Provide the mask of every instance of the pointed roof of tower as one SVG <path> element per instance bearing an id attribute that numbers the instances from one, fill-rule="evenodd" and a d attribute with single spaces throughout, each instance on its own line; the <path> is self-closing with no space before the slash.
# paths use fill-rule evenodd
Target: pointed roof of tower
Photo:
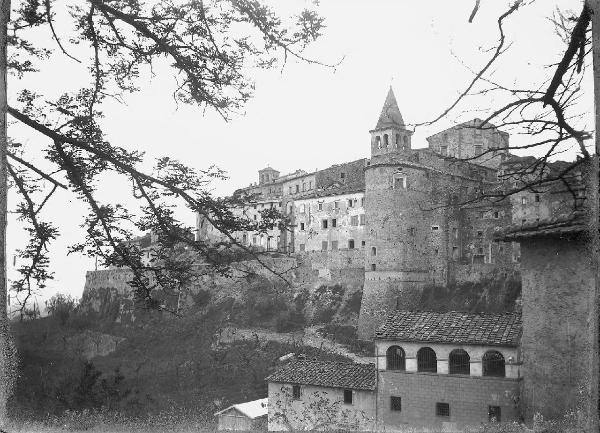
<path id="1" fill-rule="evenodd" d="M 404 122 L 401 114 L 393 91 L 391 85 L 384 103 L 382 111 L 379 118 L 375 129 L 379 129 L 384 128 L 390 126 L 396 126 L 405 127 Z"/>

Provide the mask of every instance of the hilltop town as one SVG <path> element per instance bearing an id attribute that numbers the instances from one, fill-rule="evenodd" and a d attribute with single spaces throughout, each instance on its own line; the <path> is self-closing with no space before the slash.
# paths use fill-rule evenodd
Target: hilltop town
<path id="1" fill-rule="evenodd" d="M 260 221 L 266 211 L 277 210 L 287 218 L 287 224 L 261 232 L 236 232 L 234 236 L 239 245 L 262 255 L 270 267 L 288 276 L 293 285 L 282 288 L 292 303 L 311 301 L 295 311 L 281 305 L 301 323 L 345 323 L 356 327 L 358 340 L 375 343 L 367 363 L 354 365 L 289 358 L 268 378 L 269 430 L 289 429 L 307 421 L 306 408 L 315 405 L 313 393 L 318 393 L 338 427 L 365 430 L 396 428 L 400 425 L 452 428 L 493 421 L 530 421 L 535 413 L 550 414 L 567 411 L 587 373 L 577 368 L 576 349 L 587 347 L 584 337 L 586 292 L 573 292 L 571 280 L 563 287 L 550 262 L 566 260 L 579 268 L 581 286 L 590 286 L 590 272 L 577 246 L 584 230 L 580 219 L 585 205 L 584 173 L 579 167 L 558 183 L 552 176 L 569 165 L 561 161 L 539 165 L 535 158 L 511 155 L 508 151 L 509 135 L 477 118 L 427 137 L 427 147 L 412 148 L 412 131 L 408 130 L 391 87 L 370 138 L 371 157 L 312 172 L 298 171 L 284 176 L 269 166 L 258 171 L 258 181 L 233 193 L 240 204 L 232 211 L 251 221 Z M 260 278 L 253 283 L 273 285 L 273 277 L 251 258 L 238 262 L 231 277 L 205 275 L 196 291 L 208 291 L 216 299 L 231 296 L 246 300 L 244 283 L 250 274 Z M 127 269 L 88 271 L 84 300 L 90 308 L 100 312 L 107 291 L 128 297 Z M 440 287 L 436 294 L 467 283 L 475 294 L 452 312 L 457 295 L 451 291 L 441 304 L 424 293 Z M 196 240 L 218 242 L 224 236 L 202 216 L 198 214 Z M 234 407 L 217 414 L 224 426 L 248 425 Z M 361 301 L 356 316 L 342 314 L 350 299 Z M 569 365 L 569 380 L 554 375 L 557 363 Z M 151 258 L 152 236 L 136 240 Z M 518 287 L 510 299 L 505 296 L 506 287 Z M 121 308 L 120 319 L 136 312 Z M 272 310 L 272 319 L 281 324 L 278 310 Z M 564 319 L 568 325 L 566 334 L 558 332 Z M 563 309 L 556 296 L 573 307 Z M 546 329 L 546 323 L 556 323 L 558 328 Z"/>

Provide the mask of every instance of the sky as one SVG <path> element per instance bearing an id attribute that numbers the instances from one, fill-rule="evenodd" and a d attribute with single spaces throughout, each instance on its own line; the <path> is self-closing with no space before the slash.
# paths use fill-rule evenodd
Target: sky
<path id="1" fill-rule="evenodd" d="M 126 148 L 146 150 L 148 157 L 170 156 L 198 169 L 204 169 L 214 164 L 227 172 L 229 179 L 210 186 L 216 195 L 225 195 L 258 180 L 258 170 L 269 165 L 284 174 L 299 169 L 309 171 L 370 156 L 370 129 L 374 128 L 388 90 L 392 86 L 405 121 L 410 124 L 428 121 L 438 116 L 457 96 L 473 77 L 468 68 L 479 69 L 489 57 L 498 36 L 496 20 L 512 1 L 483 0 L 473 23 L 467 22 L 476 0 L 432 0 L 428 1 L 388 0 L 321 0 L 316 8 L 325 21 L 324 35 L 306 50 L 305 56 L 326 63 L 342 62 L 334 69 L 292 60 L 269 71 L 249 71 L 256 84 L 254 96 L 245 106 L 243 112 L 226 122 L 217 113 L 175 103 L 172 97 L 175 81 L 167 64 L 157 64 L 152 75 L 146 72 L 139 79 L 140 92 L 124 97 L 124 104 L 109 100 L 103 106 L 105 117 L 101 122 L 109 140 Z M 538 82 L 549 73 L 545 66 L 559 61 L 564 48 L 548 19 L 556 7 L 579 14 L 582 0 L 542 1 L 530 2 L 506 21 L 505 30 L 511 46 L 494 69 L 494 79 L 510 84 L 525 86 Z M 38 297 L 41 302 L 59 291 L 80 297 L 84 287 L 86 271 L 94 269 L 94 260 L 75 255 L 66 255 L 67 247 L 83 235 L 81 228 L 85 207 L 62 192 L 48 208 L 45 216 L 59 226 L 62 235 L 51 247 L 52 269 L 56 276 Z M 13 105 L 19 89 L 30 88 L 53 96 L 86 83 L 88 79 L 83 68 L 58 52 L 37 73 L 18 81 L 14 76 L 9 81 L 9 99 Z M 413 147 L 426 147 L 426 137 L 453 125 L 457 121 L 478 117 L 503 101 L 489 96 L 468 98 L 446 118 L 430 126 L 417 128 L 413 137 Z M 99 187 L 99 199 L 106 200 L 119 199 L 130 187 L 108 176 Z M 35 153 L 44 139 L 16 124 L 10 124 L 9 135 L 24 143 Z M 13 216 L 9 221 L 8 257 L 12 259 L 15 249 L 23 246 L 26 238 L 21 225 Z M 586 80 L 580 107 L 583 114 L 579 127 L 592 129 L 592 83 Z M 271 0 L 270 4 L 285 18 L 314 3 L 303 0 Z M 69 50 L 85 56 L 84 47 L 68 44 L 72 24 L 59 12 L 58 31 Z M 180 216 L 192 225 L 194 216 L 182 209 Z M 511 143 L 520 143 L 528 137 L 511 136 Z M 49 41 L 49 34 L 38 34 L 38 41 Z M 566 152 L 562 159 L 574 159 L 575 152 Z M 11 190 L 10 200 L 14 206 L 15 194 Z"/>

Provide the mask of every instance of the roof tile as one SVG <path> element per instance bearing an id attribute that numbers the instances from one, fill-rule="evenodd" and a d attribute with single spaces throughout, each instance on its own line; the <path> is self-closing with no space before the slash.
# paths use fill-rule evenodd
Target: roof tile
<path id="1" fill-rule="evenodd" d="M 285 365 L 266 378 L 266 381 L 280 383 L 289 383 L 330 387 L 369 390 L 375 390 L 375 365 L 371 363 L 357 363 L 324 361 L 296 360 Z"/>
<path id="2" fill-rule="evenodd" d="M 389 314 L 384 323 L 376 332 L 376 339 L 423 342 L 493 345 L 502 346 L 518 346 L 523 324 L 519 313 L 505 313 L 501 314 L 448 312 L 444 313 L 421 311 L 397 311 Z"/>

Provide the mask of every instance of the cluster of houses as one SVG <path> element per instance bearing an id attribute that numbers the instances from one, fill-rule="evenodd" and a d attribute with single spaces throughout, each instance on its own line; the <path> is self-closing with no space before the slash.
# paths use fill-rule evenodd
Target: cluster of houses
<path id="1" fill-rule="evenodd" d="M 532 422 L 535 414 L 548 418 L 560 418 L 570 411 L 577 410 L 591 378 L 590 357 L 583 356 L 594 346 L 589 338 L 589 306 L 594 287 L 594 277 L 587 237 L 588 230 L 584 212 L 575 212 L 570 215 L 507 228 L 497 235 L 520 243 L 522 254 L 522 311 L 502 314 L 412 311 L 397 310 L 388 313 L 374 335 L 375 356 L 373 363 L 350 363 L 300 359 L 285 360 L 268 378 L 268 404 L 263 408 L 262 417 L 267 419 L 268 431 L 314 430 L 401 431 L 418 428 L 436 431 L 454 431 L 491 422 Z"/>

